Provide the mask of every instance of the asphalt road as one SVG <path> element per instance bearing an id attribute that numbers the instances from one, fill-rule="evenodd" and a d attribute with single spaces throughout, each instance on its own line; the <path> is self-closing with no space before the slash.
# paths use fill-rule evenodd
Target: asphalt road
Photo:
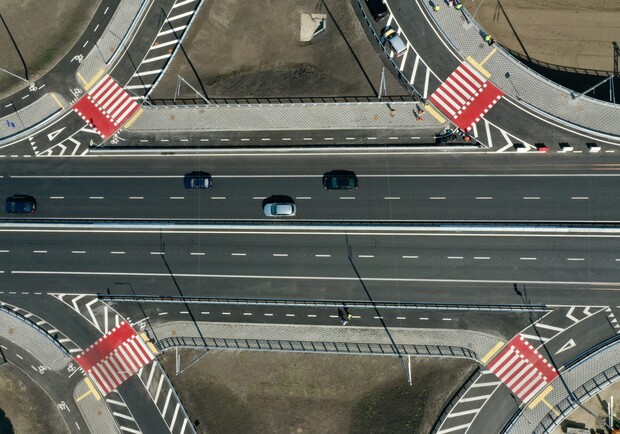
<path id="1" fill-rule="evenodd" d="M 68 292 L 92 291 L 131 294 L 162 295 L 184 295 L 354 300 L 394 300 L 423 302 L 597 304 L 618 304 L 616 289 L 620 281 L 618 242 L 616 238 L 561 235 L 557 236 L 437 234 L 409 235 L 328 235 L 285 233 L 244 233 L 228 234 L 189 232 L 185 233 L 78 232 L 64 231 L 53 233 L 26 231 L 3 231 L 0 240 L 2 263 L 0 281 L 3 292 L 33 290 Z M 524 300 L 515 289 L 515 284 L 527 286 L 528 299 Z"/>
<path id="2" fill-rule="evenodd" d="M 620 198 L 616 186 L 619 174 L 615 157 L 599 158 L 595 157 L 567 158 L 533 155 L 528 158 L 513 158 L 507 155 L 489 156 L 395 156 L 378 158 L 364 155 L 338 156 L 309 156 L 226 157 L 182 157 L 162 159 L 144 157 L 114 158 L 105 157 L 62 160 L 15 160 L 5 166 L 0 183 L 0 191 L 6 195 L 29 194 L 38 198 L 37 214 L 23 218 L 181 219 L 218 220 L 268 220 L 262 213 L 262 200 L 273 195 L 288 195 L 298 204 L 297 219 L 324 221 L 444 221 L 448 220 L 503 221 L 618 221 Z M 324 191 L 321 181 L 323 173 L 334 169 L 355 169 L 360 179 L 360 188 L 352 191 Z M 215 184 L 211 190 L 186 190 L 183 186 L 183 174 L 199 169 L 212 174 Z"/>

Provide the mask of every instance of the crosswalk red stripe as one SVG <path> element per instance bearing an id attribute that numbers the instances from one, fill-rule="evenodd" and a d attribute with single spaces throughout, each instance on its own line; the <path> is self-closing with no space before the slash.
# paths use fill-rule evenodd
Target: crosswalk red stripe
<path id="1" fill-rule="evenodd" d="M 114 367 L 119 375 L 122 381 L 118 384 L 121 384 L 128 379 L 131 375 L 128 370 L 126 366 L 119 360 L 118 359 L 114 353 L 109 359 L 110 363 L 115 366 Z"/>
<path id="2" fill-rule="evenodd" d="M 92 99 L 97 100 L 103 99 L 105 94 L 106 94 L 114 88 L 115 81 L 108 75 L 103 81 L 102 85 L 95 90 L 88 93 Z"/>
<path id="3" fill-rule="evenodd" d="M 471 104 L 453 121 L 462 129 L 467 130 L 471 129 L 472 125 L 478 121 L 497 101 L 503 94 L 502 92 L 490 83 L 488 83 L 476 98 L 471 101 Z"/>
<path id="4" fill-rule="evenodd" d="M 117 356 L 119 360 L 120 361 L 121 361 L 127 366 L 130 371 L 134 372 L 138 369 L 132 356 L 132 355 L 127 352 L 125 347 L 125 343 L 117 349 Z"/>
<path id="5" fill-rule="evenodd" d="M 151 360 L 150 354 L 144 345 L 139 337 L 135 338 L 128 343 L 134 348 L 134 354 L 138 355 L 141 360 L 141 366 L 143 366 Z"/>
<path id="6" fill-rule="evenodd" d="M 87 371 L 100 360 L 109 354 L 124 341 L 137 333 L 126 322 L 122 322 L 119 326 L 101 340 L 81 354 L 77 359 L 78 362 L 83 369 Z"/>
<path id="7" fill-rule="evenodd" d="M 100 389 L 104 395 L 107 395 L 111 389 L 110 385 L 108 383 L 104 377 L 100 374 L 96 368 L 97 367 L 94 367 L 90 370 L 89 374 L 92 376 L 90 377 L 96 379 L 97 384 L 99 385 Z"/>
<path id="8" fill-rule="evenodd" d="M 469 100 L 480 88 L 484 84 L 486 80 L 478 77 L 467 68 L 466 64 L 463 63 L 448 77 L 449 81 L 455 89 L 456 89 L 462 94 L 464 99 Z"/>
<path id="9" fill-rule="evenodd" d="M 529 394 L 526 395 L 521 399 L 525 402 L 527 402 L 534 396 L 544 387 L 546 386 L 547 382 L 540 382 L 535 388 L 531 390 Z"/>
<path id="10" fill-rule="evenodd" d="M 102 364 L 112 376 L 113 378 L 113 382 L 116 384 L 121 384 L 123 381 L 123 379 L 119 377 L 120 373 L 113 367 L 111 363 L 111 359 L 107 359 L 109 360 L 104 360 L 99 364 L 101 365 Z"/>
<path id="11" fill-rule="evenodd" d="M 111 114 L 114 109 L 119 103 L 125 95 L 125 92 L 120 86 L 116 85 L 113 93 L 109 97 L 104 100 L 101 100 L 101 105 L 104 110 L 113 117 Z"/>
<path id="12" fill-rule="evenodd" d="M 532 353 L 530 358 L 535 367 L 545 376 L 549 379 L 554 378 L 558 375 L 554 368 L 550 365 L 548 361 L 544 358 L 534 349 L 531 346 L 524 338 L 520 337 L 520 339 L 515 342 L 515 347 L 516 346 L 522 350 L 520 351 Z"/>

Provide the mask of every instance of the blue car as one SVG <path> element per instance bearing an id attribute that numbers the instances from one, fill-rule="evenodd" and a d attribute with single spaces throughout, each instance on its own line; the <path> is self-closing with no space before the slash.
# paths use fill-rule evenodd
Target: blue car
<path id="1" fill-rule="evenodd" d="M 5 205 L 5 209 L 7 213 L 34 213 L 36 209 L 36 201 L 34 197 L 26 195 L 14 195 L 6 199 Z"/>
<path id="2" fill-rule="evenodd" d="M 198 171 L 193 172 L 189 173 L 184 176 L 184 184 L 186 189 L 207 189 L 211 188 L 213 184 L 211 175 L 209 173 Z"/>

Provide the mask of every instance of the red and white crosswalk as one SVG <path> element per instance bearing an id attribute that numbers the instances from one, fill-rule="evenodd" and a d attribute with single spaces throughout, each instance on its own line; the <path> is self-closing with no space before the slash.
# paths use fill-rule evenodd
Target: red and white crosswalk
<path id="1" fill-rule="evenodd" d="M 142 339 L 128 323 L 124 321 L 116 327 L 109 331 L 101 338 L 82 353 L 75 358 L 77 362 L 90 377 L 104 396 L 112 391 L 147 364 L 155 358 Z"/>
<path id="2" fill-rule="evenodd" d="M 492 372 L 520 399 L 524 402 L 528 401 L 546 385 L 558 376 L 556 369 L 521 335 L 517 335 L 506 345 L 502 351 L 498 354 L 487 364 L 487 368 Z"/>
<path id="3" fill-rule="evenodd" d="M 442 84 L 428 99 L 459 128 L 464 131 L 469 131 L 493 106 L 503 96 L 503 92 L 487 80 L 468 64 L 463 62 Z"/>
<path id="4" fill-rule="evenodd" d="M 135 102 L 127 92 L 110 76 L 106 74 L 103 79 L 90 89 L 87 94 L 75 103 L 72 108 L 77 113 L 104 139 L 106 139 L 118 131 L 127 120 L 140 109 L 139 104 Z"/>

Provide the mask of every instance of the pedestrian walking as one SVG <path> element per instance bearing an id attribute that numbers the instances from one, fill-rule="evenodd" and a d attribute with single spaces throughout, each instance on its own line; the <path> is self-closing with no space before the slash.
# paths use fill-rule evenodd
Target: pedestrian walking
<path id="1" fill-rule="evenodd" d="M 348 322 L 348 320 L 346 318 L 345 312 L 341 309 L 338 309 L 338 313 L 341 323 L 343 326 L 347 324 Z"/>
<path id="2" fill-rule="evenodd" d="M 460 10 L 462 7 L 463 6 L 461 2 L 459 1 L 461 0 L 454 0 L 454 5 L 455 5 L 454 7 L 458 10 Z"/>

